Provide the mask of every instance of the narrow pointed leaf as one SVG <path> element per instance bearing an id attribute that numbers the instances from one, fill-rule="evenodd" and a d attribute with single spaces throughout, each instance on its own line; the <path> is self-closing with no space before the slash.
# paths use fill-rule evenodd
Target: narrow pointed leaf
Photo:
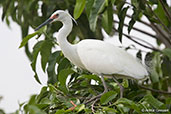
<path id="1" fill-rule="evenodd" d="M 19 47 L 20 48 L 26 45 L 28 41 L 36 35 L 40 35 L 41 34 L 45 31 L 46 31 L 47 27 L 45 27 L 47 26 L 43 27 L 37 31 L 33 33 L 28 35 L 24 38 L 23 39 Z"/>
<path id="2" fill-rule="evenodd" d="M 154 11 L 155 13 L 163 23 L 167 26 L 168 26 L 169 22 L 167 16 L 166 18 L 165 12 L 160 2 L 159 1 L 157 7 Z"/>
<path id="3" fill-rule="evenodd" d="M 45 41 L 39 41 L 33 48 L 33 60 L 31 64 L 32 69 L 35 73 L 35 76 L 34 76 L 36 80 L 40 83 L 40 81 L 37 74 L 36 69 L 36 65 L 37 57 L 39 53 L 44 42 Z"/>
<path id="4" fill-rule="evenodd" d="M 119 13 L 118 15 L 120 22 L 119 20 L 119 25 L 118 29 L 119 33 L 119 39 L 121 43 L 122 41 L 122 39 L 123 27 L 126 14 L 129 7 L 127 7 L 123 8 Z"/>
<path id="5" fill-rule="evenodd" d="M 111 31 L 112 31 L 113 23 L 113 13 L 112 4 L 109 4 L 106 11 L 103 13 L 102 24 L 103 27 L 106 32 L 106 33 L 110 35 Z"/>
<path id="6" fill-rule="evenodd" d="M 140 10 L 134 7 L 133 10 L 134 12 L 131 19 L 129 23 L 128 30 L 128 32 L 129 34 L 132 29 L 135 23 L 139 16 L 140 12 Z"/>
<path id="7" fill-rule="evenodd" d="M 105 0 L 95 0 L 91 11 L 90 13 L 89 22 L 91 30 L 94 31 L 96 30 L 96 26 L 99 12 L 100 12 L 105 3 Z"/>
<path id="8" fill-rule="evenodd" d="M 88 19 L 90 15 L 90 12 L 92 9 L 94 2 L 94 0 L 86 0 L 85 12 L 86 12 Z"/>
<path id="9" fill-rule="evenodd" d="M 35 32 L 26 36 L 22 41 L 19 47 L 20 48 L 21 48 L 27 44 L 28 40 L 29 40 L 39 33 L 38 31 L 36 32 Z"/>
<path id="10" fill-rule="evenodd" d="M 85 6 L 86 0 L 76 0 L 76 4 L 74 10 L 74 18 L 77 19 L 78 19 L 83 11 Z"/>

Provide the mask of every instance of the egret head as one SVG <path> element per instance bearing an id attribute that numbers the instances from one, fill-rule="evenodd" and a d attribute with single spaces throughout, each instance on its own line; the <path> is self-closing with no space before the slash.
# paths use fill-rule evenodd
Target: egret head
<path id="1" fill-rule="evenodd" d="M 55 11 L 51 16 L 50 19 L 52 19 L 54 23 L 54 21 L 64 21 L 65 19 L 66 18 L 71 17 L 69 13 L 66 11 L 60 10 Z"/>
<path id="2" fill-rule="evenodd" d="M 50 23 L 57 21 L 61 21 L 62 22 L 67 21 L 67 19 L 71 19 L 75 22 L 76 22 L 74 18 L 67 12 L 69 11 L 58 10 L 56 11 L 51 15 L 49 19 L 48 19 L 43 23 L 36 28 L 35 31 L 39 30 L 40 28 Z"/>

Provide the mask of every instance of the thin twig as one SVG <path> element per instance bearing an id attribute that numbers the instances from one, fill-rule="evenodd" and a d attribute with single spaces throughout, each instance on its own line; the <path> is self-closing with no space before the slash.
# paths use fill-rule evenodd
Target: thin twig
<path id="1" fill-rule="evenodd" d="M 151 33 L 145 31 L 135 27 L 131 28 L 133 29 L 147 35 L 151 36 L 152 38 L 156 38 L 156 36 L 151 34 Z M 124 24 L 124 26 L 128 27 L 130 25 Z M 118 21 L 114 20 L 115 23 L 120 23 Z"/>
<path id="2" fill-rule="evenodd" d="M 146 41 L 137 37 L 133 36 L 130 36 L 135 39 L 136 39 L 145 43 L 153 48 L 155 48 L 153 45 Z"/>
<path id="3" fill-rule="evenodd" d="M 151 25 L 148 23 L 142 20 L 138 19 L 137 21 L 151 28 Z M 129 18 L 133 18 L 129 15 L 125 15 Z"/>
<path id="4" fill-rule="evenodd" d="M 151 47 L 147 46 L 135 40 L 130 36 L 126 34 L 123 33 L 123 35 L 127 37 L 129 39 L 143 47 L 148 48 L 146 49 L 150 49 L 154 51 L 159 51 L 161 50 Z"/>
<path id="5" fill-rule="evenodd" d="M 130 36 L 124 33 L 122 33 L 123 35 L 132 41 L 138 44 L 143 47 L 148 48 L 146 49 L 150 49 L 154 51 L 159 51 L 160 53 L 160 50 L 156 48 L 150 47 L 140 43 L 141 42 L 139 42 L 135 40 Z M 114 28 L 114 30 L 118 32 L 119 31 Z"/>
<path id="6" fill-rule="evenodd" d="M 97 99 L 98 100 L 103 94 L 104 93 L 100 94 L 92 98 L 84 103 L 85 105 Z"/>
<path id="7" fill-rule="evenodd" d="M 158 39 L 161 41 L 166 45 L 166 47 L 171 47 L 171 44 L 169 38 L 160 30 L 160 28 L 158 28 L 158 26 L 155 25 L 153 22 L 151 22 L 152 28 L 157 34 L 161 35 L 161 36 L 158 36 Z M 162 36 L 162 37 L 161 37 Z"/>
<path id="8" fill-rule="evenodd" d="M 92 103 L 91 108 L 92 112 L 95 113 L 94 106 L 98 99 L 97 99 Z"/>
<path id="9" fill-rule="evenodd" d="M 141 87 L 143 89 L 147 90 L 158 93 L 171 95 L 171 92 L 170 92 L 159 90 L 154 89 L 146 87 L 147 86 L 139 85 L 139 87 Z"/>

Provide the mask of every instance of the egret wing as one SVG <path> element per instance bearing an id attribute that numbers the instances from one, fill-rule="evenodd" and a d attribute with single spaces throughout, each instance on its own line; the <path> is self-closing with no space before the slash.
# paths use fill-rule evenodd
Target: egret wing
<path id="1" fill-rule="evenodd" d="M 144 77 L 147 73 L 146 69 L 131 55 L 127 53 L 127 52 L 120 48 L 116 47 L 113 45 L 109 43 L 104 42 L 99 40 L 84 40 L 77 44 L 77 52 L 80 59 L 83 64 L 88 71 L 99 74 L 103 73 L 104 74 L 118 74 L 128 76 L 139 79 Z"/>

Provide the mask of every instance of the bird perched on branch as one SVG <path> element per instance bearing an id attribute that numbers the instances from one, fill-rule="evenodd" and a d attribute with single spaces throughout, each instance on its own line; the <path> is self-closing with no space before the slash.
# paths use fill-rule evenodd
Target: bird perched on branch
<path id="1" fill-rule="evenodd" d="M 61 10 L 57 10 L 51 15 L 49 19 L 48 19 L 34 30 L 37 30 L 46 25 L 52 22 L 58 21 L 62 22 L 63 26 L 62 27 L 58 32 L 56 37 L 58 41 L 60 47 L 65 57 L 69 59 L 72 63 L 80 68 L 88 70 L 88 71 L 97 75 L 101 78 L 104 88 L 104 92 L 96 97 L 96 98 L 101 96 L 104 93 L 108 91 L 106 84 L 104 80 L 104 76 L 109 76 L 113 77 L 115 81 L 119 84 L 120 88 L 120 97 L 124 96 L 123 95 L 123 88 L 116 78 L 125 77 L 139 80 L 145 78 L 148 74 L 148 73 L 145 67 L 135 58 L 124 50 L 109 43 L 100 40 L 88 39 L 83 40 L 76 44 L 72 44 L 68 42 L 67 37 L 70 33 L 72 30 L 73 25 L 72 20 L 74 20 L 75 21 L 70 14 L 66 11 Z"/>

